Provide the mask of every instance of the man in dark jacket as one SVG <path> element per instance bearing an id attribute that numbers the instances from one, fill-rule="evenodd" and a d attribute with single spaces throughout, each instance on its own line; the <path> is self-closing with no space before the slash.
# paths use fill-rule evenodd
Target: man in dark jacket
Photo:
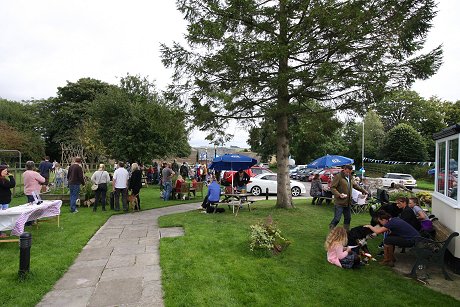
<path id="1" fill-rule="evenodd" d="M 53 166 L 53 164 L 48 160 L 50 159 L 49 156 L 46 156 L 43 161 L 40 162 L 39 167 L 39 171 L 41 176 L 45 178 L 45 182 L 43 186 L 43 191 L 46 191 L 46 187 L 47 187 L 49 183 L 50 171 L 52 170 Z"/>
<path id="2" fill-rule="evenodd" d="M 81 157 L 75 157 L 75 162 L 69 167 L 67 176 L 70 193 L 70 208 L 72 213 L 77 213 L 78 211 L 76 207 L 76 203 L 80 193 L 80 185 L 85 185 L 83 171 L 81 164 Z"/>
<path id="3" fill-rule="evenodd" d="M 331 191 L 334 196 L 334 200 L 335 212 L 334 217 L 330 223 L 329 229 L 335 228 L 340 221 L 342 214 L 344 215 L 344 227 L 347 231 L 350 229 L 351 217 L 352 193 L 353 188 L 363 193 L 363 194 L 367 194 L 367 192 L 356 184 L 352 179 L 351 174 L 353 170 L 352 165 L 346 165 L 342 167 L 342 171 L 336 175 L 334 177 L 331 184 Z"/>

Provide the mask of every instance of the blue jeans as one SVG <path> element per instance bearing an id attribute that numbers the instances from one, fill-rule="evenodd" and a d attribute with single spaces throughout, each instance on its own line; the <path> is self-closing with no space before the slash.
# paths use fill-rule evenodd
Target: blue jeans
<path id="1" fill-rule="evenodd" d="M 330 224 L 334 226 L 335 228 L 340 221 L 342 214 L 344 215 L 344 225 L 350 225 L 351 219 L 351 208 L 350 206 L 342 207 L 344 206 L 335 205 L 335 212 L 334 217 L 331 222 Z"/>
<path id="2" fill-rule="evenodd" d="M 172 182 L 164 182 L 164 191 L 163 198 L 164 196 L 164 201 L 168 201 L 170 197 L 172 190 Z"/>
<path id="3" fill-rule="evenodd" d="M 70 206 L 71 212 L 73 212 L 77 209 L 76 206 L 76 202 L 79 197 L 80 189 L 80 184 L 69 184 L 70 194 Z"/>
<path id="4" fill-rule="evenodd" d="M 58 177 L 57 176 L 55 180 L 56 184 L 56 187 L 61 187 L 63 184 L 63 178 Z"/>

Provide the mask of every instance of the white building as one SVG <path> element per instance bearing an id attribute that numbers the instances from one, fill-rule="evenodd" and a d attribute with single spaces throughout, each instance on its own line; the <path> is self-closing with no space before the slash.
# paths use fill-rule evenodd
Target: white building
<path id="1" fill-rule="evenodd" d="M 443 224 L 452 231 L 460 232 L 460 199 L 457 195 L 457 183 L 459 167 L 458 162 L 460 158 L 459 153 L 460 124 L 456 124 L 437 133 L 433 136 L 436 142 L 436 160 L 435 183 L 435 190 L 432 195 L 432 212 L 439 220 Z M 451 243 L 449 247 L 448 264 L 455 273 L 460 274 L 460 237 L 456 237 Z"/>

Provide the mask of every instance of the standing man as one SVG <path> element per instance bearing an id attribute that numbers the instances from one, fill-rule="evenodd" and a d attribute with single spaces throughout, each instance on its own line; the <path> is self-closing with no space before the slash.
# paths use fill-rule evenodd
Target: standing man
<path id="1" fill-rule="evenodd" d="M 176 173 L 180 172 L 179 171 L 179 165 L 176 160 L 177 159 L 174 159 L 172 164 L 171 167 L 172 171 Z"/>
<path id="2" fill-rule="evenodd" d="M 78 211 L 76 207 L 76 203 L 79 196 L 80 190 L 80 186 L 85 184 L 82 166 L 81 165 L 81 157 L 76 156 L 73 164 L 69 167 L 67 176 L 70 193 L 70 208 L 72 213 L 77 213 Z"/>
<path id="3" fill-rule="evenodd" d="M 170 168 L 170 164 L 168 162 L 163 169 L 162 172 L 162 181 L 164 188 L 164 198 L 163 196 L 164 201 L 168 201 L 170 197 L 172 190 L 172 178 L 175 174 L 175 172 Z"/>
<path id="4" fill-rule="evenodd" d="M 184 179 L 189 178 L 189 172 L 188 167 L 185 161 L 184 161 L 181 167 L 180 168 L 180 174 Z"/>
<path id="5" fill-rule="evenodd" d="M 367 194 L 367 191 L 358 186 L 352 179 L 351 176 L 353 169 L 351 165 L 346 165 L 342 167 L 342 171 L 336 175 L 334 177 L 331 184 L 331 191 L 334 196 L 334 202 L 335 212 L 334 217 L 330 223 L 329 229 L 335 228 L 340 221 L 342 214 L 344 215 L 344 227 L 348 232 L 350 228 L 351 216 L 352 194 L 353 188 L 363 193 L 363 194 Z"/>
<path id="6" fill-rule="evenodd" d="M 54 166 L 49 160 L 50 159 L 49 156 L 45 156 L 44 160 L 40 162 L 39 167 L 39 171 L 41 176 L 45 178 L 45 182 L 41 189 L 45 192 L 46 192 L 47 187 L 49 184 L 50 170 L 52 170 Z"/>
<path id="7" fill-rule="evenodd" d="M 128 190 L 128 185 L 129 175 L 128 171 L 124 167 L 124 162 L 119 160 L 118 167 L 114 172 L 113 179 L 114 202 L 114 210 L 119 212 L 120 208 L 119 199 L 120 193 L 122 196 L 122 203 L 123 209 L 126 213 L 128 210 L 127 202 Z"/>

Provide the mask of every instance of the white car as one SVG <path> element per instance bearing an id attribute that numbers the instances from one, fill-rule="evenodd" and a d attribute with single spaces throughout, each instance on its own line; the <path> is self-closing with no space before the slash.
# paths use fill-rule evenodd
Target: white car
<path id="1" fill-rule="evenodd" d="M 255 196 L 259 196 L 260 195 L 265 194 L 267 187 L 269 194 L 277 194 L 277 173 L 267 173 L 261 174 L 256 176 L 252 178 L 250 182 L 247 186 L 247 190 Z M 302 194 L 306 193 L 306 189 L 303 183 L 297 181 L 291 180 L 290 182 L 291 192 L 292 196 L 296 197 Z"/>
<path id="2" fill-rule="evenodd" d="M 386 187 L 393 187 L 395 183 L 396 184 L 401 184 L 410 189 L 414 188 L 418 185 L 416 185 L 416 181 L 413 176 L 409 174 L 397 173 L 387 173 L 381 178 L 383 186 Z"/>

